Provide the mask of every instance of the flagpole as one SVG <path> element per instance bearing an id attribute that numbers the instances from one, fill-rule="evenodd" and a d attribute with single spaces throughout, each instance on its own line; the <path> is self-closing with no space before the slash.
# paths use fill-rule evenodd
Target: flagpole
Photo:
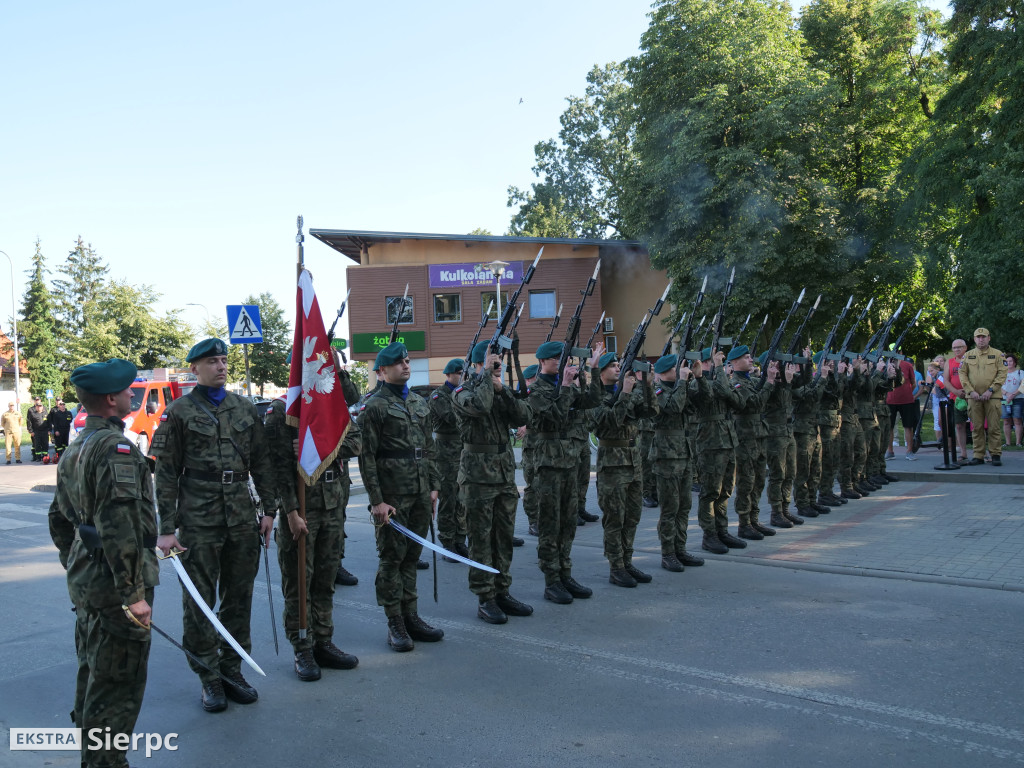
<path id="1" fill-rule="evenodd" d="M 307 579 L 306 556 L 306 538 L 303 534 L 298 537 L 297 558 L 297 568 L 299 592 L 298 596 L 299 622 L 299 640 L 305 640 L 307 636 Z M 306 517 L 305 482 L 296 459 L 296 478 L 298 509 L 299 518 L 305 523 Z M 303 218 L 300 214 L 297 218 L 297 265 L 296 282 L 297 286 L 304 268 L 303 231 Z M 299 350 L 292 350 L 294 355 Z M 296 317 L 297 325 L 300 319 Z"/>

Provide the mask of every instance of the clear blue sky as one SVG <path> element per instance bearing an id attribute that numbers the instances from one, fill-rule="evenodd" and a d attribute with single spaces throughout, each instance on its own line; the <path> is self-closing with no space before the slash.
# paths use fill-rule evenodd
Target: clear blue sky
<path id="1" fill-rule="evenodd" d="M 5 3 L 0 14 L 0 55 L 4 72 L 0 89 L 0 247 L 14 258 L 19 303 L 37 236 L 54 272 L 80 235 L 111 265 L 111 277 L 155 285 L 164 297 L 158 309 L 183 308 L 187 322 L 201 323 L 206 313 L 188 302 L 204 303 L 223 322 L 224 306 L 269 289 L 290 315 L 294 314 L 295 215 L 302 213 L 307 227 L 465 233 L 479 226 L 501 235 L 509 223 L 506 187 L 530 185 L 534 143 L 556 135 L 567 95 L 582 95 L 589 68 L 633 55 L 648 21 L 649 0 L 521 0 L 515 3 L 447 2 L 183 2 L 170 4 L 94 1 Z M 307 237 L 305 254 L 326 314 L 343 299 L 343 256 Z M 11 313 L 9 275 L 5 260 L 0 267 L 0 316 L 5 331 Z"/>

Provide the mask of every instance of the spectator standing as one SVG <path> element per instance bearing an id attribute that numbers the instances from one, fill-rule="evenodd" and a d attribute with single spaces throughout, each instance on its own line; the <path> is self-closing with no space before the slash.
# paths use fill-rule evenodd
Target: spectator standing
<path id="1" fill-rule="evenodd" d="M 967 342 L 962 339 L 955 339 L 952 345 L 952 356 L 947 359 L 943 374 L 950 399 L 955 406 L 960 399 L 966 402 L 959 371 L 967 351 Z M 968 419 L 967 410 L 954 407 L 952 411 L 955 428 L 955 438 L 960 457 L 960 463 L 966 463 L 966 424 Z"/>
<path id="2" fill-rule="evenodd" d="M 1000 351 L 990 346 L 990 335 L 987 328 L 979 327 L 974 331 L 975 348 L 966 354 L 959 371 L 962 384 L 967 397 L 973 437 L 973 457 L 968 464 L 979 465 L 983 463 L 987 449 L 994 467 L 1001 465 L 1001 448 L 998 425 L 1001 419 L 1000 401 L 1002 385 L 1006 378 L 1006 371 Z"/>
<path id="3" fill-rule="evenodd" d="M 49 427 L 47 419 L 47 413 L 39 397 L 34 397 L 34 404 L 28 411 L 26 420 L 28 429 L 32 442 L 32 461 L 42 461 L 44 457 L 49 455 Z"/>
<path id="4" fill-rule="evenodd" d="M 6 455 L 6 462 L 10 466 L 12 455 L 12 446 L 17 463 L 22 463 L 21 450 L 22 417 L 16 406 L 15 402 L 11 401 L 8 405 L 8 411 L 4 413 L 0 421 L 5 435 Z"/>
<path id="5" fill-rule="evenodd" d="M 929 399 L 933 417 L 933 424 L 937 442 L 941 445 L 943 438 L 939 414 L 939 403 L 948 398 L 945 386 L 945 381 L 942 372 L 945 361 L 944 357 L 938 355 L 928 366 L 925 378 L 925 384 L 930 387 Z"/>
<path id="6" fill-rule="evenodd" d="M 890 414 L 890 425 L 894 431 L 897 416 L 899 416 L 903 424 L 906 447 L 905 459 L 913 461 L 917 459 L 916 453 L 913 449 L 913 435 L 919 415 L 915 394 L 916 390 L 916 378 L 914 364 L 908 360 L 903 360 L 898 363 L 902 381 L 887 396 L 886 401 L 889 406 Z"/>
<path id="7" fill-rule="evenodd" d="M 1007 370 L 1006 378 L 1002 388 L 1002 405 L 1003 427 L 1005 442 L 1003 448 L 1021 448 L 1024 439 L 1024 394 L 1021 390 L 1021 386 L 1024 381 L 1024 372 L 1019 368 L 1016 353 L 1007 353 L 1004 360 Z M 1011 440 L 1011 427 L 1015 435 L 1016 441 Z"/>

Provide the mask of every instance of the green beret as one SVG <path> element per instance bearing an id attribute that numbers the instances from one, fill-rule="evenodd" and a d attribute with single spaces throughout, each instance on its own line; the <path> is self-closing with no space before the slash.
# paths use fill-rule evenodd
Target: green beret
<path id="1" fill-rule="evenodd" d="M 661 356 L 656 362 L 653 369 L 655 373 L 664 373 L 671 369 L 674 369 L 677 361 L 677 355 L 673 354 Z"/>
<path id="2" fill-rule="evenodd" d="M 749 347 L 746 345 L 738 345 L 731 349 L 727 356 L 727 361 L 732 361 L 742 357 L 749 353 Z"/>
<path id="3" fill-rule="evenodd" d="M 533 378 L 537 376 L 539 371 L 539 365 L 533 364 L 523 370 L 524 379 L 528 379 Z"/>
<path id="4" fill-rule="evenodd" d="M 397 341 L 391 343 L 380 351 L 376 358 L 374 366 L 375 371 L 385 366 L 395 365 L 408 357 L 408 351 L 405 345 Z"/>
<path id="5" fill-rule="evenodd" d="M 536 356 L 538 360 L 556 358 L 560 357 L 564 346 L 563 342 L 550 341 L 541 344 L 536 351 Z"/>
<path id="6" fill-rule="evenodd" d="M 126 389 L 135 379 L 137 372 L 136 366 L 131 362 L 121 359 L 114 358 L 104 362 L 98 362 L 77 367 L 71 375 L 71 381 L 73 385 L 87 392 L 100 395 L 118 393 Z"/>
<path id="7" fill-rule="evenodd" d="M 763 368 L 767 362 L 768 351 L 766 350 L 759 355 L 757 359 L 758 365 Z"/>
<path id="8" fill-rule="evenodd" d="M 611 364 L 616 361 L 616 357 L 615 353 L 611 352 L 607 352 L 600 357 L 598 363 L 598 370 L 602 370 Z"/>
<path id="9" fill-rule="evenodd" d="M 472 350 L 470 362 L 474 364 L 481 364 L 485 361 L 489 344 L 489 341 L 484 340 L 477 343 Z"/>
<path id="10" fill-rule="evenodd" d="M 824 350 L 820 350 L 813 354 L 812 360 L 815 365 L 820 365 L 824 354 Z"/>
<path id="11" fill-rule="evenodd" d="M 443 374 L 446 375 L 462 372 L 464 370 L 465 364 L 461 358 L 454 358 L 448 362 L 443 370 Z"/>
<path id="12" fill-rule="evenodd" d="M 208 338 L 199 342 L 192 347 L 186 357 L 186 362 L 192 363 L 204 358 L 214 356 L 226 356 L 228 353 L 227 346 L 220 338 Z"/>
<path id="13" fill-rule="evenodd" d="M 700 355 L 700 359 L 702 362 L 711 360 L 711 347 L 708 347 L 701 350 Z"/>

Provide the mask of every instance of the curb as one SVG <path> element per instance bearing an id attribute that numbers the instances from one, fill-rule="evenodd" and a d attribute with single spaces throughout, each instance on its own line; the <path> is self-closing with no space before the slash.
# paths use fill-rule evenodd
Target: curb
<path id="1" fill-rule="evenodd" d="M 886 471 L 902 480 L 924 482 L 977 483 L 1008 485 L 1024 485 L 1024 474 L 1018 473 L 985 474 L 978 472 L 964 472 L 963 470 L 903 471 L 886 469 Z"/>

